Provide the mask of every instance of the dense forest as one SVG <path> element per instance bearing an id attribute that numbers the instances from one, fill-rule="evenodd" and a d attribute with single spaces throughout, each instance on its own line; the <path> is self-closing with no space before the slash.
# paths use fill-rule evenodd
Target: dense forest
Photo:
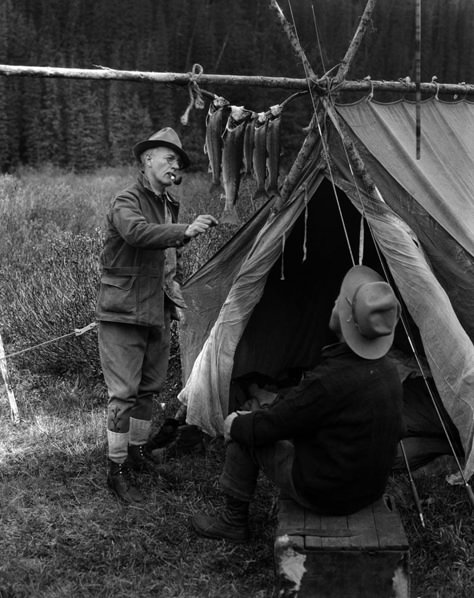
<path id="1" fill-rule="evenodd" d="M 0 64 L 90 68 L 98 65 L 115 69 L 166 72 L 189 72 L 195 63 L 201 64 L 206 73 L 303 77 L 303 69 L 266 0 L 71 0 L 0 0 Z M 77 170 L 130 163 L 131 159 L 130 145 L 161 127 L 170 124 L 178 130 L 198 167 L 202 168 L 207 161 L 203 153 L 205 110 L 192 111 L 188 127 L 179 123 L 189 99 L 186 87 L 139 82 L 80 80 L 0 76 L 0 170 L 11 171 L 21 164 L 36 165 L 48 163 Z M 440 82 L 472 82 L 474 78 L 474 2 L 470 0 L 430 0 L 422 2 L 422 79 L 427 82 L 435 74 Z M 371 24 L 348 78 L 396 79 L 414 75 L 415 37 L 415 0 L 379 0 Z M 342 59 L 365 6 L 365 0 L 282 0 L 280 4 L 290 20 L 294 20 L 297 32 L 316 73 L 324 74 Z M 290 91 L 230 86 L 206 90 L 225 96 L 232 103 L 260 111 L 288 97 Z M 290 153 L 300 142 L 312 108 L 309 96 L 302 97 L 288 105 L 283 124 L 284 145 Z"/>

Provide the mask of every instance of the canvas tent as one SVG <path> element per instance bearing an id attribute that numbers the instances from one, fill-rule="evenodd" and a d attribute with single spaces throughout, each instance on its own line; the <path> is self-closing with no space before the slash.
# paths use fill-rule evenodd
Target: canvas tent
<path id="1" fill-rule="evenodd" d="M 231 381 L 254 372 L 276 379 L 296 369 L 305 369 L 316 365 L 321 347 L 331 340 L 326 324 L 344 272 L 354 263 L 362 262 L 389 276 L 399 292 L 417 349 L 425 355 L 442 404 L 459 434 L 465 456 L 464 472 L 468 479 L 474 471 L 474 104 L 466 101 L 445 102 L 433 97 L 421 103 L 421 159 L 415 160 L 415 104 L 405 100 L 384 104 L 365 99 L 350 105 L 337 105 L 337 113 L 346 126 L 378 191 L 379 201 L 365 193 L 363 182 L 353 173 L 339 132 L 327 118 L 323 125 L 324 143 L 320 140 L 301 171 L 295 188 L 279 212 L 271 215 L 271 204 L 265 205 L 219 252 L 183 285 L 188 308 L 180 329 L 184 386 L 178 398 L 187 406 L 187 420 L 212 435 L 220 434 L 228 411 Z M 405 331 L 400 330 L 396 342 L 408 352 Z"/>

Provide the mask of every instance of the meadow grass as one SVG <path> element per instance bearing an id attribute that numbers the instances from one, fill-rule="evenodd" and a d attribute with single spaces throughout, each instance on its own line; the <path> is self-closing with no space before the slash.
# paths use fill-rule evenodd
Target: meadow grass
<path id="1" fill-rule="evenodd" d="M 171 460 L 165 467 L 166 483 L 147 477 L 141 482 L 148 499 L 144 509 L 124 507 L 111 496 L 105 484 L 106 461 L 105 432 L 106 394 L 98 362 L 95 330 L 80 337 L 74 336 L 7 360 L 21 418 L 19 424 L 12 424 L 5 390 L 0 383 L 0 598 L 91 598 L 95 597 L 160 598 L 270 598 L 273 594 L 273 544 L 275 489 L 262 478 L 251 512 L 252 541 L 240 546 L 197 538 L 189 526 L 190 517 L 199 510 L 212 510 L 221 506 L 218 478 L 223 458 L 222 440 L 209 440 L 206 450 Z M 89 176 L 46 169 L 0 177 L 0 329 L 8 354 L 68 333 L 93 321 L 98 278 L 97 260 L 102 238 L 102 225 L 106 207 L 113 194 L 129 183 L 132 171 L 101 171 Z M 474 524 L 464 489 L 446 484 L 443 470 L 435 474 L 419 473 L 416 478 L 427 526 L 421 527 L 406 474 L 397 474 L 390 480 L 389 489 L 396 499 L 410 542 L 413 598 L 455 598 L 474 596 Z M 219 217 L 223 206 L 219 199 L 209 200 L 207 175 L 194 175 L 178 189 L 184 222 L 203 211 Z M 174 329 L 172 358 L 164 391 L 154 406 L 154 427 L 175 412 L 181 380 L 177 334 Z M 234 232 L 231 227 L 218 227 L 184 256 L 187 276 L 200 267 Z M 250 185 L 245 183 L 239 208 L 243 219 L 253 210 Z"/>

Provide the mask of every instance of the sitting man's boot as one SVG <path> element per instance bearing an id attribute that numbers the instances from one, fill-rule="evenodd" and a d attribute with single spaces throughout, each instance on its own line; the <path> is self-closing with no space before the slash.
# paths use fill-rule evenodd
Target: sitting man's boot
<path id="1" fill-rule="evenodd" d="M 247 541 L 249 538 L 248 517 L 249 509 L 249 502 L 236 499 L 226 494 L 226 506 L 224 511 L 214 516 L 207 515 L 203 513 L 199 513 L 192 518 L 192 524 L 195 530 L 199 535 L 210 538 L 219 539 L 224 539 L 238 543 Z"/>
<path id="2" fill-rule="evenodd" d="M 144 498 L 137 488 L 133 484 L 128 463 L 116 463 L 109 460 L 109 467 L 107 481 L 109 486 L 116 496 L 127 504 L 136 505 L 143 505 Z"/>

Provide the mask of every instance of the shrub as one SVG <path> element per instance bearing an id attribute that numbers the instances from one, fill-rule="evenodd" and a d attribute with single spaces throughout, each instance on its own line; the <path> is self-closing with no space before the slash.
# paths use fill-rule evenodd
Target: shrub
<path id="1" fill-rule="evenodd" d="M 0 178 L 0 329 L 8 346 L 8 354 L 48 343 L 15 357 L 15 364 L 30 371 L 58 374 L 78 374 L 95 377 L 100 371 L 95 330 L 80 336 L 71 333 L 93 322 L 96 298 L 99 281 L 99 255 L 103 240 L 101 227 L 109 200 L 134 179 L 128 170 L 98 172 L 93 175 L 77 174 L 46 168 L 39 171 L 24 170 L 16 176 L 6 175 Z M 198 214 L 209 213 L 219 218 L 223 207 L 223 201 L 208 194 L 209 176 L 190 173 L 181 187 L 171 189 L 181 202 L 181 222 L 191 222 Z M 235 227 L 222 225 L 195 239 L 184 250 L 184 274 L 186 279 L 208 260 L 235 232 Z M 239 209 L 243 221 L 251 211 L 251 184 L 243 180 Z M 179 352 L 177 328 L 172 326 L 172 354 Z"/>

